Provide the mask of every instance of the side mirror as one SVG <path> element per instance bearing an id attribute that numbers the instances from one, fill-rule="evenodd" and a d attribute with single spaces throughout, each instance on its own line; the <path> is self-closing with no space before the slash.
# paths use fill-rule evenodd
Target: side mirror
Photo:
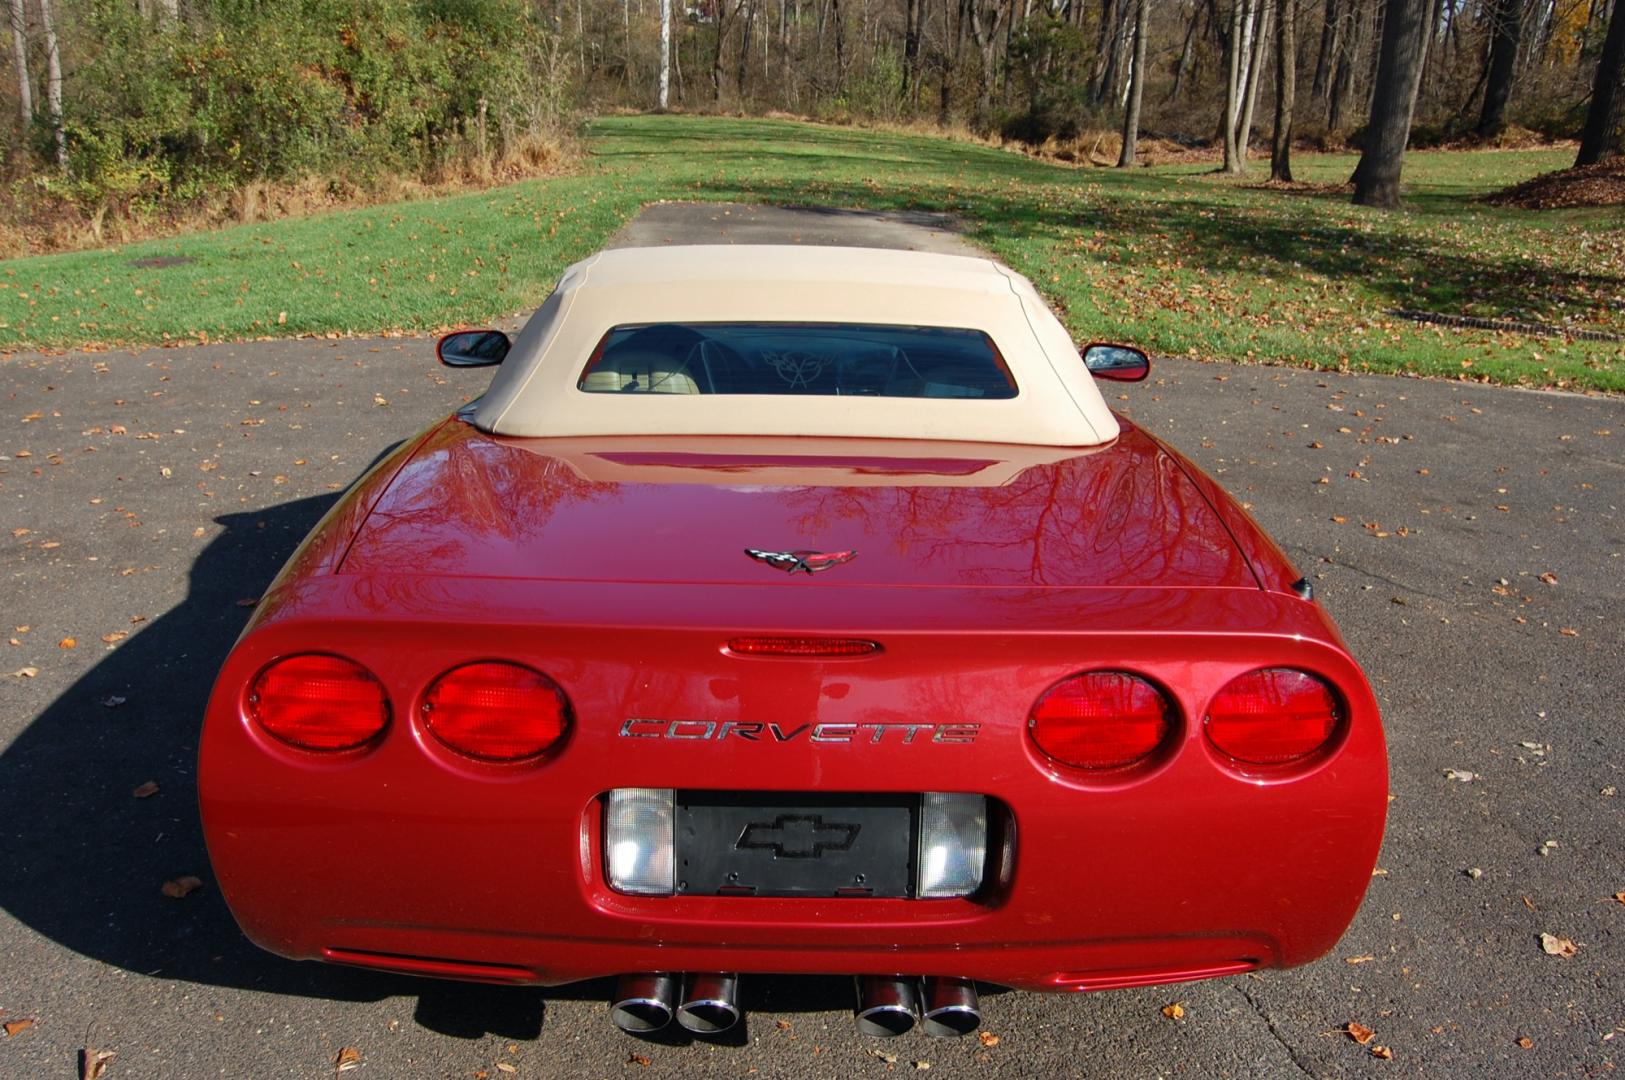
<path id="1" fill-rule="evenodd" d="M 511 346 L 511 342 L 505 333 L 492 330 L 474 330 L 450 333 L 440 338 L 436 346 L 437 356 L 442 364 L 452 367 L 478 367 L 498 365 L 502 363 Z"/>
<path id="2" fill-rule="evenodd" d="M 1098 343 L 1087 346 L 1081 354 L 1089 372 L 1097 378 L 1128 382 L 1137 382 L 1145 379 L 1149 374 L 1150 362 L 1146 353 L 1131 346 Z"/>

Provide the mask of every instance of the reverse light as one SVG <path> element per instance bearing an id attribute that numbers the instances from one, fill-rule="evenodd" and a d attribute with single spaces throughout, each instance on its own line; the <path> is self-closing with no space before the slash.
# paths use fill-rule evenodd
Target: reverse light
<path id="1" fill-rule="evenodd" d="M 988 829 L 986 796 L 954 793 L 926 792 L 922 796 L 917 866 L 916 896 L 920 898 L 968 897 L 981 886 L 986 862 Z"/>
<path id="2" fill-rule="evenodd" d="M 1172 706 L 1160 690 L 1145 679 L 1123 671 L 1098 671 L 1075 675 L 1054 685 L 1035 703 L 1029 718 L 1029 731 L 1037 746 L 1051 757 L 1067 765 L 1094 770 L 1121 768 L 1146 759 L 1163 744 L 1172 726 Z"/>
<path id="3" fill-rule="evenodd" d="M 247 704 L 249 714 L 266 732 L 282 742 L 304 750 L 331 752 L 355 749 L 378 737 L 390 720 L 389 700 L 382 684 L 366 668 L 353 661 L 331 654 L 302 654 L 279 659 L 260 671 L 249 688 Z"/>
<path id="4" fill-rule="evenodd" d="M 422 699 L 421 715 L 424 728 L 442 744 L 463 755 L 484 761 L 509 762 L 535 757 L 561 739 L 570 722 L 570 704 L 563 691 L 544 674 L 510 662 L 488 661 L 468 664 L 449 670 L 433 682 Z"/>
<path id="5" fill-rule="evenodd" d="M 1335 694 L 1325 682 L 1307 672 L 1278 668 L 1253 671 L 1230 681 L 1212 701 L 1205 723 L 1206 736 L 1217 749 L 1236 761 L 1257 765 L 1283 765 L 1304 759 L 1329 744 L 1341 725 L 1341 710 Z"/>
<path id="6" fill-rule="evenodd" d="M 675 890 L 674 830 L 675 814 L 675 789 L 624 788 L 609 791 L 606 809 L 604 839 L 609 885 L 617 892 L 640 895 L 671 895 Z"/>

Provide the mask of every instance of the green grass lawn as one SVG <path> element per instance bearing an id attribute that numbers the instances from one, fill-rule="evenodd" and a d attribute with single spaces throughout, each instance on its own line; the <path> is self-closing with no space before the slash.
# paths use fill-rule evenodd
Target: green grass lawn
<path id="1" fill-rule="evenodd" d="M 1487 378 L 1502 382 L 1625 390 L 1625 346 L 1418 325 L 1387 313 L 1401 307 L 1625 332 L 1625 217 L 1616 210 L 1522 211 L 1483 206 L 1474 196 L 1570 163 L 1569 151 L 1424 152 L 1407 155 L 1408 209 L 1390 214 L 1353 207 L 1345 194 L 1290 193 L 1247 186 L 1188 165 L 1120 170 L 1060 168 L 1007 152 L 934 138 L 775 121 L 641 116 L 597 119 L 586 137 L 591 159 L 577 176 L 526 182 L 476 194 L 233 228 L 112 249 L 0 262 L 0 348 L 49 347 L 437 328 L 530 309 L 544 298 L 563 266 L 595 250 L 645 203 L 662 199 L 733 200 L 955 211 L 974 241 L 1034 280 L 1062 312 L 1078 339 L 1120 338 L 1168 354 Z M 1298 178 L 1318 184 L 1339 184 L 1354 167 L 1351 155 L 1299 155 Z M 167 256 L 190 261 L 142 269 L 135 262 Z"/>

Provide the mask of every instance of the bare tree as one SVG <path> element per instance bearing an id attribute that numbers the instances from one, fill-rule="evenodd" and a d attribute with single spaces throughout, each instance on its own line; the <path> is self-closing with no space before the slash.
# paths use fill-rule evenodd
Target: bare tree
<path id="1" fill-rule="evenodd" d="M 32 90 L 28 64 L 26 34 L 27 24 L 23 0 L 9 0 L 9 20 L 18 84 L 18 96 L 21 123 L 25 131 L 33 118 Z"/>
<path id="2" fill-rule="evenodd" d="M 1234 0 L 1228 46 L 1228 77 L 1226 81 L 1226 95 L 1222 120 L 1223 158 L 1222 171 L 1234 174 L 1242 172 L 1243 162 L 1236 148 L 1236 129 L 1240 111 L 1243 73 L 1242 57 L 1246 49 L 1243 40 L 1245 23 L 1251 18 L 1250 6 L 1255 0 Z"/>
<path id="3" fill-rule="evenodd" d="M 1388 0 L 1369 122 L 1360 159 L 1352 177 L 1355 204 L 1391 209 L 1399 205 L 1401 169 L 1404 151 L 1408 141 L 1422 65 L 1429 0 Z"/>
<path id="4" fill-rule="evenodd" d="M 62 84 L 62 72 L 58 42 L 52 15 L 51 0 L 38 0 L 46 45 L 47 59 L 47 72 L 46 93 L 48 113 L 54 136 L 56 161 L 59 167 L 65 170 L 68 164 L 67 148 L 63 123 Z"/>
<path id="5" fill-rule="evenodd" d="M 1122 145 L 1117 167 L 1129 167 L 1134 164 L 1145 78 L 1146 46 L 1149 0 L 1137 0 L 1134 30 L 1134 45 L 1131 63 L 1129 94 L 1124 114 L 1122 133 Z"/>
<path id="6" fill-rule="evenodd" d="M 1253 29 L 1251 58 L 1248 68 L 1240 120 L 1236 138 L 1236 144 L 1239 163 L 1238 171 L 1244 171 L 1249 149 L 1258 89 L 1262 70 L 1266 61 L 1270 40 L 1269 33 L 1273 16 L 1273 7 L 1269 0 L 1258 0 L 1256 7 L 1256 24 Z"/>
<path id="7" fill-rule="evenodd" d="M 1276 105 L 1271 152 L 1271 179 L 1289 183 L 1293 180 L 1290 161 L 1296 77 L 1296 0 L 1279 0 L 1277 35 L 1277 74 Z"/>
<path id="8" fill-rule="evenodd" d="M 983 12 L 982 0 L 966 0 L 966 6 L 969 13 L 968 25 L 971 36 L 979 51 L 982 63 L 978 102 L 978 117 L 984 119 L 990 114 L 995 77 L 995 52 L 998 36 L 1006 18 L 1012 14 L 1013 0 L 996 0 L 991 12 Z"/>
<path id="9" fill-rule="evenodd" d="M 659 78 L 657 105 L 660 112 L 665 112 L 669 106 L 671 66 L 671 0 L 660 0 L 660 45 Z"/>
<path id="10" fill-rule="evenodd" d="M 1625 153 L 1622 143 L 1622 122 L 1625 118 L 1625 0 L 1616 0 L 1593 85 L 1592 97 L 1583 131 L 1575 167 L 1596 163 Z"/>
<path id="11" fill-rule="evenodd" d="M 1522 34 L 1522 23 L 1525 0 L 1495 0 L 1491 12 L 1491 45 L 1485 84 L 1485 95 L 1476 133 L 1484 139 L 1499 136 L 1506 126 L 1505 113 L 1512 86 Z"/>

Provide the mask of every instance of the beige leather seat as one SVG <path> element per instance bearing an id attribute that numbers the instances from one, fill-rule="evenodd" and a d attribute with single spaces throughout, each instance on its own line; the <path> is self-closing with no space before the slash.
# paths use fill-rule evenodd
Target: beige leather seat
<path id="1" fill-rule="evenodd" d="M 663 354 L 629 349 L 619 349 L 598 364 L 583 380 L 582 390 L 596 393 L 646 393 L 699 394 L 700 388 L 685 366 L 673 370 L 672 357 Z"/>

